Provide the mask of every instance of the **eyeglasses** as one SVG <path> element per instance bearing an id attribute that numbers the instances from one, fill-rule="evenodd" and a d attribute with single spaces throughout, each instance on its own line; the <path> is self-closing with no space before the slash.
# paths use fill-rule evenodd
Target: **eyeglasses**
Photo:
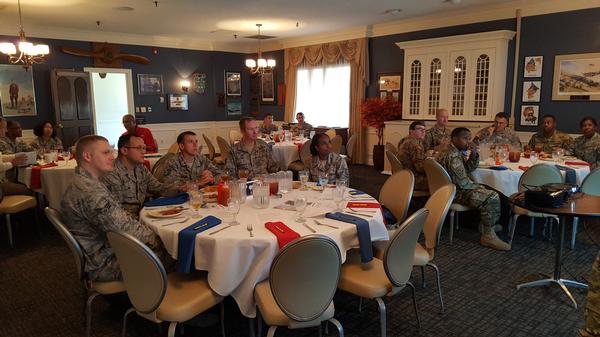
<path id="1" fill-rule="evenodd" d="M 125 148 L 132 149 L 136 149 L 144 152 L 146 151 L 146 147 L 145 145 L 141 145 L 143 146 L 129 147 L 129 146 Z"/>
<path id="2" fill-rule="evenodd" d="M 424 131 L 427 129 L 423 128 L 416 128 L 413 130 L 420 131 Z"/>

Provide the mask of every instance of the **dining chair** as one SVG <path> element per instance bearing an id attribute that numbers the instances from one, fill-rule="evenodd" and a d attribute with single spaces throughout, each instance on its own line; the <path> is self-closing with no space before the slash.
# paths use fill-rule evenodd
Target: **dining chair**
<path id="1" fill-rule="evenodd" d="M 170 147 L 169 146 L 168 153 L 172 153 L 175 154 L 179 152 L 179 147 L 177 142 L 173 143 Z"/>
<path id="2" fill-rule="evenodd" d="M 336 132 L 335 130 L 330 128 L 331 129 L 329 129 L 323 133 L 327 134 L 330 138 L 331 139 L 332 139 L 336 136 Z"/>
<path id="3" fill-rule="evenodd" d="M 541 163 L 532 166 L 523 173 L 520 178 L 518 184 L 518 190 L 521 192 L 525 190 L 529 187 L 535 187 L 550 183 L 560 183 L 564 181 L 560 171 L 555 165 L 550 165 Z M 513 214 L 509 223 L 510 237 L 509 244 L 512 244 L 517 221 L 520 216 L 528 216 L 530 219 L 530 236 L 534 236 L 534 227 L 536 218 L 546 219 L 544 224 L 545 228 L 548 220 L 554 220 L 558 223 L 560 218 L 556 215 L 538 212 L 535 212 L 516 206 L 511 209 Z M 575 235 L 577 228 L 576 224 L 574 221 L 571 246 L 573 249 L 574 245 Z M 552 229 L 551 225 L 548 229 L 549 237 L 551 237 Z"/>
<path id="4" fill-rule="evenodd" d="M 12 248 L 14 244 L 13 231 L 11 219 L 11 215 L 30 209 L 33 209 L 35 220 L 36 225 L 39 226 L 40 224 L 38 220 L 37 207 L 37 201 L 34 196 L 24 195 L 6 195 L 1 198 L 0 207 L 0 214 L 4 214 L 8 234 L 9 244 Z"/>
<path id="5" fill-rule="evenodd" d="M 85 307 L 85 314 L 86 320 L 85 322 L 86 336 L 90 337 L 92 318 L 91 314 L 92 308 L 92 303 L 95 298 L 100 295 L 108 295 L 120 293 L 125 291 L 125 284 L 120 281 L 107 281 L 105 282 L 88 280 L 85 270 L 85 260 L 81 246 L 62 221 L 59 212 L 47 206 L 44 211 L 49 220 L 65 242 L 74 257 L 78 279 L 82 282 L 83 288 L 86 294 Z"/>
<path id="6" fill-rule="evenodd" d="M 403 170 L 403 166 L 399 159 L 397 158 L 396 154 L 392 150 L 386 149 L 385 153 L 387 158 L 391 165 L 392 174 L 393 174 L 402 170 Z"/>
<path id="7" fill-rule="evenodd" d="M 330 238 L 323 235 L 308 235 L 293 241 L 285 246 L 276 256 L 271 266 L 268 279 L 256 285 L 254 292 L 255 301 L 257 305 L 258 331 L 260 337 L 262 328 L 262 319 L 269 327 L 267 337 L 273 337 L 278 326 L 285 326 L 291 329 L 314 327 L 321 329 L 322 322 L 330 322 L 335 325 L 338 330 L 339 336 L 343 337 L 343 327 L 334 317 L 335 310 L 333 300 L 340 278 L 341 255 L 337 244 Z"/>
<path id="8" fill-rule="evenodd" d="M 391 211 L 394 216 L 397 220 L 397 223 L 401 223 L 406 218 L 412 196 L 414 185 L 414 174 L 408 170 L 402 170 L 395 173 L 387 179 L 381 188 L 379 196 L 379 203 Z"/>
<path id="9" fill-rule="evenodd" d="M 425 208 L 419 210 L 405 220 L 395 233 L 385 251 L 382 260 L 375 258 L 366 264 L 358 261 L 348 261 L 342 265 L 340 280 L 337 288 L 363 298 L 374 299 L 378 302 L 380 317 L 380 337 L 385 337 L 387 332 L 386 323 L 386 306 L 383 300 L 383 296 L 394 296 L 408 286 L 412 292 L 413 304 L 419 328 L 420 322 L 415 292 L 415 288 L 409 280 L 412 272 L 416 244 L 429 212 Z"/>
<path id="10" fill-rule="evenodd" d="M 299 153 L 299 160 L 294 161 L 288 165 L 288 170 L 290 170 L 296 172 L 301 171 L 306 169 L 306 166 L 310 160 L 311 155 L 310 151 L 310 147 L 311 141 L 309 140 L 304 143 L 301 147 Z"/>
<path id="11" fill-rule="evenodd" d="M 208 137 L 204 134 L 202 134 L 204 140 L 207 146 L 208 150 L 208 154 L 207 156 L 210 161 L 213 161 L 215 158 L 215 148 L 209 137 Z"/>
<path id="12" fill-rule="evenodd" d="M 332 138 L 331 137 L 332 152 L 340 155 L 341 151 L 343 138 L 339 135 L 336 135 Z"/>
<path id="13" fill-rule="evenodd" d="M 241 140 L 242 136 L 239 130 L 235 130 L 235 129 L 229 131 L 229 144 L 232 146 L 237 142 Z"/>
<path id="14" fill-rule="evenodd" d="M 424 168 L 426 173 L 429 191 L 432 194 L 440 188 L 446 185 L 450 184 L 454 185 L 449 175 L 443 166 L 433 159 L 428 157 L 424 162 Z M 450 207 L 450 212 L 449 237 L 450 243 L 453 243 L 454 228 L 459 226 L 458 217 L 459 213 L 467 211 L 474 210 L 474 208 L 455 202 L 453 202 Z M 482 228 L 480 223 L 479 228 L 480 233 Z"/>
<path id="15" fill-rule="evenodd" d="M 600 196 L 600 166 L 590 172 L 584 179 L 581 185 L 581 189 L 583 193 L 589 194 L 591 195 Z"/>
<path id="16" fill-rule="evenodd" d="M 396 146 L 389 142 L 386 142 L 385 146 L 385 150 L 388 151 L 388 150 L 392 152 L 395 156 L 398 152 L 398 148 Z"/>
<path id="17" fill-rule="evenodd" d="M 221 303 L 221 335 L 225 337 L 224 326 L 224 307 L 222 301 L 223 297 L 214 292 L 209 285 L 205 273 L 166 273 L 163 265 L 154 252 L 135 237 L 124 232 L 116 232 L 112 231 L 107 233 L 108 239 L 116 255 L 121 270 L 126 291 L 133 307 L 124 314 L 122 336 L 126 337 L 127 319 L 129 314 L 135 312 L 140 316 L 155 323 L 170 322 L 168 330 L 168 337 L 174 337 L 178 324 L 189 320 L 211 308 L 217 304 Z"/>
<path id="18" fill-rule="evenodd" d="M 342 155 L 347 162 L 347 163 L 351 163 L 354 155 L 357 141 L 357 136 L 358 135 L 354 134 L 349 137 L 349 138 L 346 145 L 346 155 Z"/>
<path id="19" fill-rule="evenodd" d="M 231 151 L 231 147 L 230 144 L 222 137 L 218 136 L 216 138 L 220 153 L 220 157 L 222 158 L 223 163 L 225 163 Z"/>
<path id="20" fill-rule="evenodd" d="M 172 153 L 168 153 L 163 156 L 156 162 L 152 168 L 151 172 L 154 177 L 161 182 L 164 182 L 164 171 L 168 162 L 173 159 L 176 158 L 177 154 Z"/>

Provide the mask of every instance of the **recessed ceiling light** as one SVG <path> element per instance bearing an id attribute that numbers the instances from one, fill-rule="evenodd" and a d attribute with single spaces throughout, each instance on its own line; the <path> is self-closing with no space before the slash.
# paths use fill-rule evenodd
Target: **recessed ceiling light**
<path id="1" fill-rule="evenodd" d="M 398 15 L 402 12 L 402 9 L 388 9 L 383 12 L 383 14 L 387 14 Z"/>
<path id="2" fill-rule="evenodd" d="M 119 11 L 133 11 L 134 9 L 133 7 L 127 6 L 116 6 L 111 8 L 114 10 Z"/>

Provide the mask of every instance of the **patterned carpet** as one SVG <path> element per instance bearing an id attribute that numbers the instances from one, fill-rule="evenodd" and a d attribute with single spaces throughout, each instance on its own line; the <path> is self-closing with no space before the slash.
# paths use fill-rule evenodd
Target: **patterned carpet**
<path id="1" fill-rule="evenodd" d="M 577 336 L 576 330 L 582 325 L 586 292 L 574 290 L 574 295 L 579 304 L 579 309 L 574 309 L 558 288 L 530 288 L 517 291 L 514 285 L 552 271 L 555 251 L 553 243 L 541 239 L 538 233 L 534 239 L 527 236 L 528 226 L 523 223 L 518 227 L 512 250 L 508 252 L 498 252 L 479 246 L 474 217 L 465 216 L 460 219 L 462 227 L 456 234 L 454 244 L 449 244 L 445 230 L 434 262 L 440 267 L 446 314 L 440 316 L 433 272 L 427 271 L 425 288 L 420 288 L 420 273 L 416 268 L 411 279 L 417 287 L 417 296 L 423 328 L 417 328 L 409 290 L 385 301 L 388 308 L 388 336 L 488 336 L 492 337 Z M 72 256 L 58 235 L 46 223 L 41 239 L 28 216 L 22 216 L 15 232 L 16 249 L 8 249 L 5 229 L 0 232 L 0 336 L 83 336 L 83 303 L 80 285 L 76 279 Z M 344 326 L 346 336 L 379 336 L 377 304 L 373 301 L 365 301 L 362 313 L 357 312 L 358 298 L 339 291 L 335 298 L 336 316 Z M 576 250 L 565 249 L 563 277 L 584 280 L 598 251 L 581 225 Z M 109 306 L 107 299 L 100 297 L 94 302 L 92 336 L 120 336 L 122 307 Z M 352 185 L 376 196 L 385 178 L 370 167 L 354 166 L 352 170 Z M 226 299 L 226 336 L 248 336 L 248 320 L 239 313 L 234 301 Z M 129 336 L 166 336 L 166 325 L 160 331 L 157 325 L 138 317 L 131 316 L 128 328 Z M 219 336 L 219 329 L 215 325 L 203 328 L 185 326 L 184 336 Z M 317 336 L 317 329 L 291 330 L 280 328 L 275 336 Z M 335 335 L 335 329 L 331 328 L 330 335 Z"/>

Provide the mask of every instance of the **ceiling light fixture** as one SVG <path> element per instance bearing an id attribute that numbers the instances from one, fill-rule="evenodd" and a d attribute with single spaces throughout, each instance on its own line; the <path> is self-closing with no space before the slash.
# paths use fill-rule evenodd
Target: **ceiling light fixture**
<path id="1" fill-rule="evenodd" d="M 262 24 L 256 24 L 258 30 L 258 34 L 259 46 L 257 58 L 256 60 L 251 58 L 246 59 L 245 62 L 246 67 L 248 67 L 252 74 L 260 73 L 264 73 L 266 71 L 270 70 L 276 66 L 276 61 L 273 59 L 266 59 L 262 58 L 262 54 L 260 46 L 261 35 L 261 31 L 260 31 Z"/>
<path id="2" fill-rule="evenodd" d="M 26 71 L 31 65 L 41 63 L 45 61 L 45 55 L 49 54 L 49 46 L 45 44 L 39 44 L 35 45 L 31 42 L 27 42 L 22 22 L 21 9 L 20 0 L 18 0 L 19 20 L 19 41 L 18 46 L 11 42 L 0 42 L 0 52 L 8 55 L 8 61 L 12 64 L 22 64 Z"/>

